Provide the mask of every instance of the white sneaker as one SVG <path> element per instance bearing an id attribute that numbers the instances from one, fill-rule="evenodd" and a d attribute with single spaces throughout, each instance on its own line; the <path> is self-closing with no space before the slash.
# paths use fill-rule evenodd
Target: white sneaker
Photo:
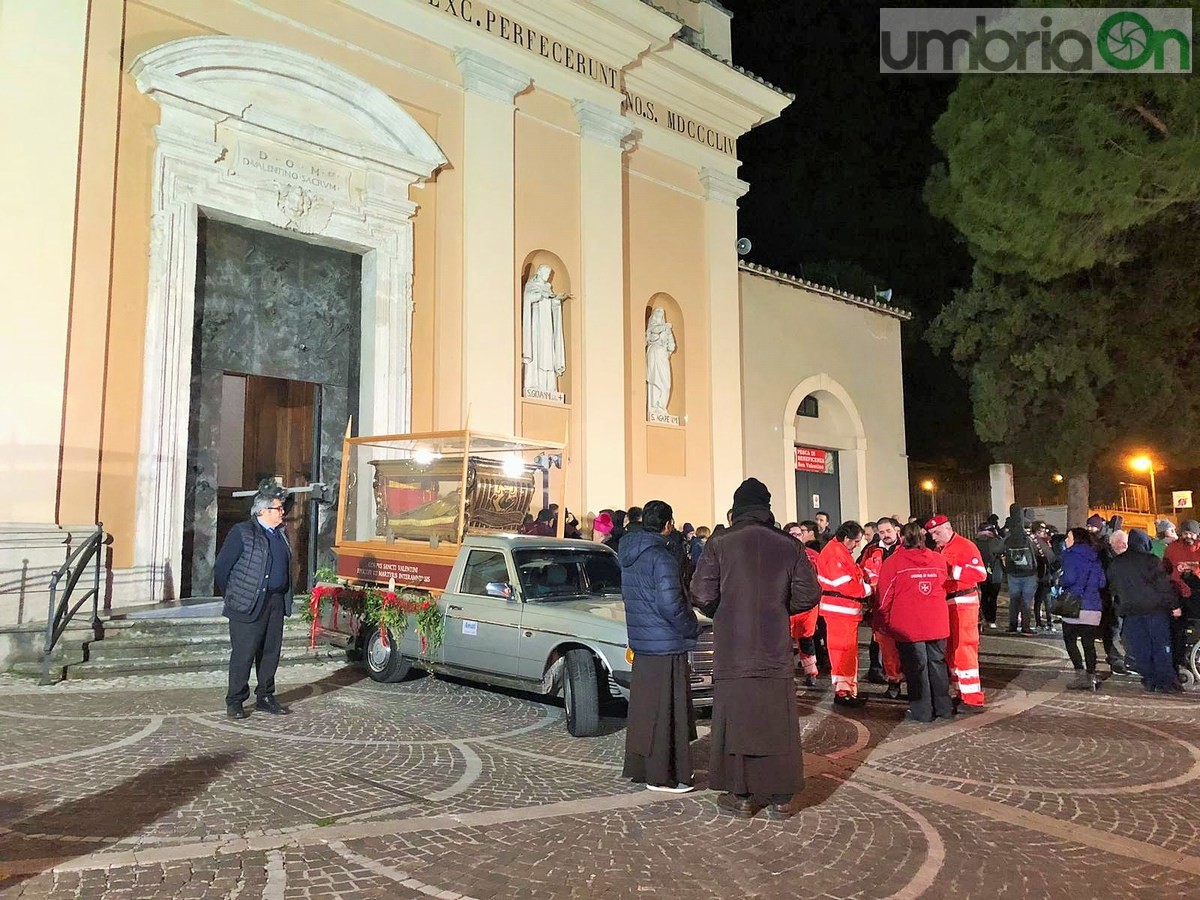
<path id="1" fill-rule="evenodd" d="M 647 784 L 646 789 L 652 791 L 679 794 L 691 792 L 695 790 L 694 785 L 680 783 L 674 786 L 664 785 Z"/>

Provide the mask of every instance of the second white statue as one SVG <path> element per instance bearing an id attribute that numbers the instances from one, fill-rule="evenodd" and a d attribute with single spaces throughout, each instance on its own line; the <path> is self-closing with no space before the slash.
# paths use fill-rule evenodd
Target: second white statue
<path id="1" fill-rule="evenodd" d="M 657 307 L 652 310 L 645 335 L 646 349 L 646 373 L 648 418 L 652 421 L 674 424 L 678 421 L 667 412 L 672 388 L 670 357 L 677 348 L 672 326 L 667 322 L 664 309 Z"/>

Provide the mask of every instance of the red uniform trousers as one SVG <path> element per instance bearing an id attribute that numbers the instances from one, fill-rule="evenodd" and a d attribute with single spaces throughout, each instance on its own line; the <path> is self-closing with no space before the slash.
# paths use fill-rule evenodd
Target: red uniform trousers
<path id="1" fill-rule="evenodd" d="M 895 640 L 888 635 L 873 629 L 873 637 L 879 646 L 881 659 L 886 677 L 889 682 L 896 683 L 904 681 L 904 677 L 898 650 Z"/>
<path id="2" fill-rule="evenodd" d="M 947 598 L 950 623 L 950 632 L 946 648 L 946 657 L 949 669 L 950 693 L 961 697 L 962 702 L 975 706 L 984 706 L 984 694 L 981 686 L 978 657 L 979 643 L 979 590 L 973 589 L 951 593 Z"/>
<path id="3" fill-rule="evenodd" d="M 826 636 L 831 672 L 832 686 L 835 692 L 857 696 L 858 650 L 858 630 L 862 618 L 861 605 L 855 601 L 840 597 L 823 597 L 819 606 L 821 616 L 826 622 Z"/>
<path id="4" fill-rule="evenodd" d="M 804 652 L 808 649 L 815 649 L 812 639 L 816 632 L 819 609 L 815 607 L 810 610 L 790 617 L 790 630 L 792 639 L 796 643 L 800 662 L 805 675 L 816 676 L 818 672 L 816 653 Z"/>

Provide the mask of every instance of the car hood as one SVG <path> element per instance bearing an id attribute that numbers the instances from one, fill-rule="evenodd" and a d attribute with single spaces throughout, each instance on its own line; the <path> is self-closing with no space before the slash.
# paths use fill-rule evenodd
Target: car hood
<path id="1" fill-rule="evenodd" d="M 580 616 L 590 617 L 624 626 L 626 621 L 624 604 L 622 600 L 581 597 L 571 600 L 544 601 L 532 604 L 538 611 L 539 615 L 549 618 L 576 618 Z"/>

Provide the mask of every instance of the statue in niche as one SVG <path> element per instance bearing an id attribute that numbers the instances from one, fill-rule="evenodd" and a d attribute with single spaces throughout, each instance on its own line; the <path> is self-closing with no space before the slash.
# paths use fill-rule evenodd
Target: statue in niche
<path id="1" fill-rule="evenodd" d="M 524 286 L 522 308 L 522 339 L 523 385 L 526 393 L 545 394 L 551 397 L 557 393 L 557 378 L 565 372 L 565 352 L 562 304 L 570 295 L 554 293 L 550 284 L 551 266 L 542 264 L 532 273 Z"/>
<path id="2" fill-rule="evenodd" d="M 660 306 L 652 311 L 646 331 L 646 374 L 648 409 L 650 416 L 666 417 L 672 387 L 670 363 L 670 356 L 676 351 L 676 343 L 672 327 L 666 320 L 665 311 Z"/>

